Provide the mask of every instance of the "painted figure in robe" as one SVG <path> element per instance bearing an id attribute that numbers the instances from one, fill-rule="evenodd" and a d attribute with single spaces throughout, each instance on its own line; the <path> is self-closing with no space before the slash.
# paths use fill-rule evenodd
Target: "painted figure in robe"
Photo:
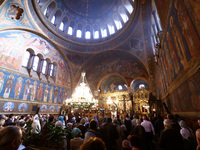
<path id="1" fill-rule="evenodd" d="M 48 95 L 49 91 L 48 88 L 50 86 L 46 85 L 45 88 L 44 92 L 44 96 L 43 101 L 46 102 L 47 102 Z"/>
<path id="2" fill-rule="evenodd" d="M 14 81 L 13 82 L 14 76 L 12 75 L 10 75 L 6 83 L 3 97 L 6 98 L 8 98 L 10 94 L 10 93 L 12 90 L 13 85 Z"/>
<path id="3" fill-rule="evenodd" d="M 30 90 L 32 86 L 29 79 L 26 81 L 26 83 L 24 87 L 23 98 L 23 100 L 27 100 L 28 96 L 29 96 Z"/>
<path id="4" fill-rule="evenodd" d="M 1 94 L 4 84 L 4 73 L 2 72 L 0 72 L 0 92 Z"/>
<path id="5" fill-rule="evenodd" d="M 38 82 L 34 81 L 34 84 L 32 88 L 31 87 L 31 92 L 30 97 L 31 101 L 34 101 L 36 95 L 37 87 L 37 83 Z"/>
<path id="6" fill-rule="evenodd" d="M 49 97 L 49 102 L 52 103 L 53 98 L 53 94 L 54 90 L 53 86 L 51 86 Z"/>
<path id="7" fill-rule="evenodd" d="M 20 93 L 21 95 L 22 87 L 22 83 L 23 79 L 20 77 L 19 77 L 17 82 L 15 86 L 14 95 L 14 99 L 19 99 Z"/>

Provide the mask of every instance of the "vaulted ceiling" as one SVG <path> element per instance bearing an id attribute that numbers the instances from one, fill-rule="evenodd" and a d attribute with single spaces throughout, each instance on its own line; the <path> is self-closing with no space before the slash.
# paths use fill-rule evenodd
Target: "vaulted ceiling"
<path id="1" fill-rule="evenodd" d="M 33 2 L 36 9 L 37 15 L 32 17 L 38 18 L 39 25 L 48 38 L 53 39 L 53 43 L 65 58 L 71 73 L 72 87 L 75 86 L 80 76 L 80 72 L 84 70 L 88 81 L 93 90 L 98 90 L 102 81 L 105 88 L 107 87 L 104 79 L 109 77 L 113 79 L 114 84 L 122 84 L 122 80 L 118 80 L 122 78 L 129 87 L 134 79 L 143 79 L 151 86 L 154 75 L 154 59 L 150 36 L 151 34 L 151 12 L 152 10 L 150 1 L 142 0 L 100 0 L 77 0 L 73 1 L 67 0 L 51 0 L 53 1 L 41 0 L 38 1 L 34 0 Z M 81 31 L 81 37 L 77 34 L 77 30 Z M 122 18 L 124 14 L 126 18 Z M 112 81 L 112 79 L 106 81 Z M 106 29 L 105 32 L 102 30 Z"/>

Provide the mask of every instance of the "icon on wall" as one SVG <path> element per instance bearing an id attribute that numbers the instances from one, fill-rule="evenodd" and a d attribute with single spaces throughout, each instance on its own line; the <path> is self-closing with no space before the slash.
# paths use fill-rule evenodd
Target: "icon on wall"
<path id="1" fill-rule="evenodd" d="M 3 106 L 3 110 L 7 112 L 11 112 L 14 108 L 14 103 L 12 102 L 6 102 Z"/>
<path id="2" fill-rule="evenodd" d="M 47 105 L 42 105 L 41 108 L 41 112 L 46 112 L 47 110 Z"/>
<path id="3" fill-rule="evenodd" d="M 50 106 L 49 111 L 51 112 L 55 112 L 55 106 Z"/>
<path id="4" fill-rule="evenodd" d="M 26 103 L 22 103 L 18 106 L 18 110 L 21 112 L 23 112 L 27 110 L 27 104 Z"/>

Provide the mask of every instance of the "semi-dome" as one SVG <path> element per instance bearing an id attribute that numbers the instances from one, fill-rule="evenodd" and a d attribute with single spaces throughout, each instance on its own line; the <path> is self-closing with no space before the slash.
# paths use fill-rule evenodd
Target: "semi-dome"
<path id="1" fill-rule="evenodd" d="M 98 43 L 109 39 L 120 34 L 122 30 L 126 29 L 131 21 L 134 15 L 134 11 L 135 1 L 133 0 L 72 0 L 74 1 L 68 0 L 35 0 L 36 5 L 41 8 L 39 13 L 41 17 L 45 22 L 47 26 L 51 28 L 53 32 L 55 32 L 63 38 L 68 39 L 74 42 L 76 41 L 80 43 Z"/>

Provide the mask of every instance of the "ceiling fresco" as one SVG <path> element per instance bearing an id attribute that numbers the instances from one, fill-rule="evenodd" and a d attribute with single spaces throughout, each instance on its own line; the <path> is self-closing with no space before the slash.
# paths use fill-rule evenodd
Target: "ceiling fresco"
<path id="1" fill-rule="evenodd" d="M 126 90 L 127 88 L 127 84 L 124 78 L 118 75 L 111 75 L 102 80 L 102 82 L 100 84 L 99 89 L 101 93 L 105 93 L 109 91 L 111 92 L 118 91 Z M 118 85 L 121 85 L 122 87 L 122 89 L 120 90 L 118 89 Z"/>
<path id="2" fill-rule="evenodd" d="M 64 0 L 65 7 L 65 9 L 67 5 L 67 9 L 68 8 L 73 12 L 79 15 L 86 17 L 90 17 L 95 18 L 104 15 L 112 9 L 113 9 L 114 5 L 117 1 L 117 0 L 85 0 Z M 86 9 L 87 8 L 89 9 Z"/>
<path id="3" fill-rule="evenodd" d="M 109 74 L 118 74 L 124 77 L 125 78 L 130 78 L 135 79 L 133 78 L 139 77 L 148 78 L 148 73 L 145 67 L 138 58 L 131 54 L 123 51 L 117 50 L 111 50 L 113 51 L 108 51 L 100 53 L 96 55 L 91 58 L 83 65 L 82 69 L 86 71 L 87 75 L 87 79 L 89 83 L 95 87 L 97 87 L 98 83 L 106 76 Z"/>

